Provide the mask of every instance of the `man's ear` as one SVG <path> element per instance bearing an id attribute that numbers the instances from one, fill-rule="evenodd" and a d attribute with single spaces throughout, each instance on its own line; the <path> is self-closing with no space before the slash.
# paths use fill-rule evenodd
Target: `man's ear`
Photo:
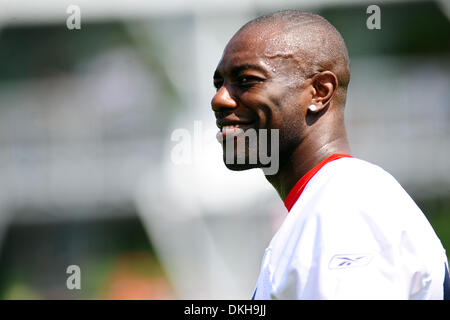
<path id="1" fill-rule="evenodd" d="M 315 112 L 319 112 L 325 108 L 329 104 L 337 89 L 338 85 L 338 81 L 336 76 L 333 72 L 329 71 L 324 71 L 315 75 L 312 79 L 312 86 L 314 87 L 315 91 L 311 101 L 315 108 L 310 108 L 310 111 Z"/>

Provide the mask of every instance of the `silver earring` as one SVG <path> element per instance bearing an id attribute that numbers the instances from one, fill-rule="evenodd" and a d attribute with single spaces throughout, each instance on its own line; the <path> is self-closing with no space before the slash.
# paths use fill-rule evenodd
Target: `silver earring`
<path id="1" fill-rule="evenodd" d="M 312 104 L 308 107 L 309 110 L 313 112 L 317 111 L 318 107 L 316 105 Z"/>

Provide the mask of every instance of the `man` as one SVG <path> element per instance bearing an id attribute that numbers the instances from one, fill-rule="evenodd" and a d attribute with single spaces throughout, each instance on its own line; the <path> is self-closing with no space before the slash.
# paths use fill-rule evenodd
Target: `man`
<path id="1" fill-rule="evenodd" d="M 217 91 L 211 102 L 220 130 L 218 137 L 223 144 L 225 165 L 234 171 L 267 166 L 260 161 L 248 161 L 258 150 L 266 146 L 279 153 L 279 171 L 266 177 L 284 201 L 289 213 L 265 252 L 254 294 L 256 299 L 448 299 L 448 269 L 445 251 L 427 219 L 410 197 L 392 176 L 379 167 L 351 156 L 344 123 L 344 108 L 350 75 L 348 53 L 341 35 L 328 21 L 318 15 L 290 10 L 275 13 L 252 20 L 241 28 L 228 43 L 214 75 L 214 84 Z M 239 139 L 251 130 L 256 131 L 261 141 L 261 129 L 279 134 L 278 143 L 245 143 L 243 148 L 236 147 Z M 246 163 L 234 161 L 240 157 Z"/>

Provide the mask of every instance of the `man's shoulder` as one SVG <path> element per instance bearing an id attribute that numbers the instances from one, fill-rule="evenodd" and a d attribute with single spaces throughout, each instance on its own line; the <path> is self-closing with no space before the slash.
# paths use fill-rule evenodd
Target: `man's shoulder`
<path id="1" fill-rule="evenodd" d="M 319 171 L 315 181 L 309 186 L 289 214 L 293 213 L 292 221 L 300 221 L 304 231 L 311 227 L 315 231 L 308 234 L 315 234 L 319 232 L 322 236 L 322 242 L 332 247 L 350 245 L 357 239 L 363 246 L 380 249 L 394 245 L 398 248 L 407 239 L 416 246 L 424 246 L 417 242 L 420 237 L 423 243 L 432 245 L 440 251 L 441 247 L 431 226 L 423 213 L 406 191 L 402 187 L 389 173 L 380 167 L 369 162 L 355 158 L 343 158 L 332 162 L 323 167 L 324 171 Z"/>
<path id="2" fill-rule="evenodd" d="M 304 205 L 313 215 L 325 217 L 330 215 L 338 216 L 347 222 L 365 220 L 372 222 L 388 221 L 401 223 L 401 219 L 407 219 L 413 216 L 422 218 L 423 214 L 411 197 L 392 175 L 379 166 L 357 158 L 342 158 L 327 164 L 311 184 L 309 189 L 305 190 Z"/>
<path id="3" fill-rule="evenodd" d="M 377 178 L 377 180 L 382 179 L 393 179 L 392 175 L 378 165 L 355 157 L 345 157 L 329 163 L 322 169 L 337 176 L 343 176 L 347 178 L 346 180 L 351 179 L 358 180 L 365 179 L 369 177 Z"/>
<path id="4" fill-rule="evenodd" d="M 353 157 L 351 158 L 342 158 L 329 163 L 322 170 L 318 172 L 316 181 L 312 181 L 318 185 L 318 187 L 328 191 L 324 194 L 330 194 L 330 189 L 334 189 L 333 194 L 337 193 L 344 197 L 367 196 L 372 196 L 384 194 L 401 193 L 406 193 L 397 180 L 388 172 L 381 167 L 373 163 L 357 158 Z"/>
<path id="5" fill-rule="evenodd" d="M 430 241 L 435 241 L 434 231 L 423 213 L 416 203 L 391 174 L 380 167 L 369 162 L 355 158 L 338 159 L 324 170 L 322 177 L 318 176 L 317 185 L 312 186 L 311 193 L 304 208 L 311 213 L 309 217 L 321 222 L 322 226 L 334 229 L 338 226 L 343 230 L 354 230 L 367 226 L 367 235 L 371 232 L 377 233 L 379 239 L 387 238 L 400 242 L 402 235 L 408 234 L 416 237 L 429 235 Z"/>

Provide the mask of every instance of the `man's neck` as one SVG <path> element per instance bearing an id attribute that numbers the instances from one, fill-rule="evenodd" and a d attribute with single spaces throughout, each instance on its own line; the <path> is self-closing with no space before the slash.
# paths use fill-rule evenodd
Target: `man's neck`
<path id="1" fill-rule="evenodd" d="M 294 186 L 306 173 L 323 160 L 336 153 L 346 154 L 350 154 L 350 147 L 345 132 L 337 137 L 330 138 L 327 143 L 316 143 L 320 141 L 317 138 L 307 139 L 298 145 L 287 160 L 281 166 L 277 174 L 273 175 L 267 175 L 266 178 L 271 183 L 278 193 L 281 198 L 284 202 L 287 196 Z"/>

